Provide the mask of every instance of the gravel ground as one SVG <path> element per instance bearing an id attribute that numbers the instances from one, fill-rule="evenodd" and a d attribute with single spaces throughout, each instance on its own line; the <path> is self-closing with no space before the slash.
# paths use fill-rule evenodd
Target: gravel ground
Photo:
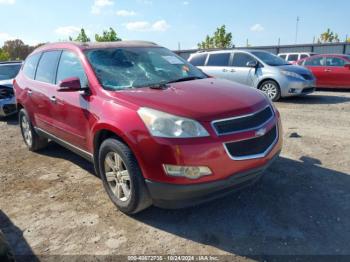
<path id="1" fill-rule="evenodd" d="M 109 200 L 99 179 L 94 174 L 92 165 L 81 158 L 53 143 L 46 149 L 37 154 L 29 152 L 22 141 L 16 119 L 11 117 L 0 122 L 0 227 L 16 255 L 30 254 L 41 255 L 129 255 L 133 254 L 230 255 L 233 260 L 256 260 L 259 255 L 350 255 L 350 93 L 346 92 L 317 92 L 312 95 L 299 98 L 286 99 L 276 104 L 281 113 L 284 127 L 284 146 L 281 157 L 272 165 L 258 184 L 248 189 L 204 205 L 183 210 L 164 210 L 153 207 L 133 217 L 129 217 L 119 212 Z"/>

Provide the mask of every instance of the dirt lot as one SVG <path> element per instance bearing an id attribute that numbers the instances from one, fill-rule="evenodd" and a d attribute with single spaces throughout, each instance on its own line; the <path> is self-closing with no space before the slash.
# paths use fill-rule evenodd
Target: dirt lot
<path id="1" fill-rule="evenodd" d="M 234 255 L 235 260 L 256 259 L 255 255 L 286 255 L 290 254 L 311 255 L 326 255 L 350 254 L 350 92 L 318 92 L 310 96 L 283 100 L 276 104 L 283 118 L 285 143 L 281 157 L 272 165 L 263 178 L 256 186 L 213 202 L 189 209 L 172 211 L 151 208 L 132 218 L 117 211 L 105 193 L 100 180 L 94 174 L 92 165 L 81 158 L 53 143 L 41 153 L 31 153 L 27 151 L 21 138 L 15 117 L 0 122 L 0 227 L 16 254 L 52 255 L 91 254 L 97 255 L 138 254 L 191 254 Z"/>

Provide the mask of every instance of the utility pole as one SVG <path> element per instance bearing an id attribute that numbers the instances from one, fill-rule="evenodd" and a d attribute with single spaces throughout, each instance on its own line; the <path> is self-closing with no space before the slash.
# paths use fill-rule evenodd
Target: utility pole
<path id="1" fill-rule="evenodd" d="M 295 44 L 297 44 L 298 40 L 298 35 L 299 27 L 299 23 L 300 19 L 299 16 L 297 16 L 296 25 L 295 41 Z"/>
<path id="2" fill-rule="evenodd" d="M 178 42 L 178 49 L 180 52 L 181 48 L 181 44 L 182 43 Z"/>

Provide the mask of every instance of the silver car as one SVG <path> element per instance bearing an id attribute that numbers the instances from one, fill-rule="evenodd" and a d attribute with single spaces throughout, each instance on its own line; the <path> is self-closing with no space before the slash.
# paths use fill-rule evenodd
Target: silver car
<path id="1" fill-rule="evenodd" d="M 18 61 L 14 62 L 0 62 L 0 117 L 3 117 L 11 115 L 16 113 L 17 111 L 16 106 L 16 102 L 14 93 L 13 88 L 13 78 L 15 78 L 21 68 L 22 62 Z"/>
<path id="2" fill-rule="evenodd" d="M 225 51 L 199 52 L 191 55 L 188 61 L 199 68 L 207 74 L 214 77 L 227 79 L 252 87 L 260 89 L 268 95 L 271 100 L 276 101 L 283 97 L 301 95 L 305 95 L 314 92 L 315 88 L 315 78 L 311 71 L 301 66 L 291 65 L 284 60 L 266 51 L 254 50 L 227 50 Z"/>

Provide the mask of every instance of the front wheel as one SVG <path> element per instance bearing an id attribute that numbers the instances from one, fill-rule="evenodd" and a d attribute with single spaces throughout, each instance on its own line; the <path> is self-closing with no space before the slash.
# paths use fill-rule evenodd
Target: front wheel
<path id="1" fill-rule="evenodd" d="M 279 87 L 277 83 L 275 81 L 269 80 L 264 82 L 260 85 L 259 89 L 265 93 L 271 100 L 275 102 L 279 100 L 281 96 L 281 92 Z"/>
<path id="2" fill-rule="evenodd" d="M 134 155 L 127 145 L 114 138 L 109 138 L 102 143 L 100 147 L 98 161 L 99 167 L 99 171 L 105 189 L 113 203 L 117 206 L 118 209 L 127 214 L 135 214 L 150 206 L 152 203 L 147 190 L 141 170 Z"/>

